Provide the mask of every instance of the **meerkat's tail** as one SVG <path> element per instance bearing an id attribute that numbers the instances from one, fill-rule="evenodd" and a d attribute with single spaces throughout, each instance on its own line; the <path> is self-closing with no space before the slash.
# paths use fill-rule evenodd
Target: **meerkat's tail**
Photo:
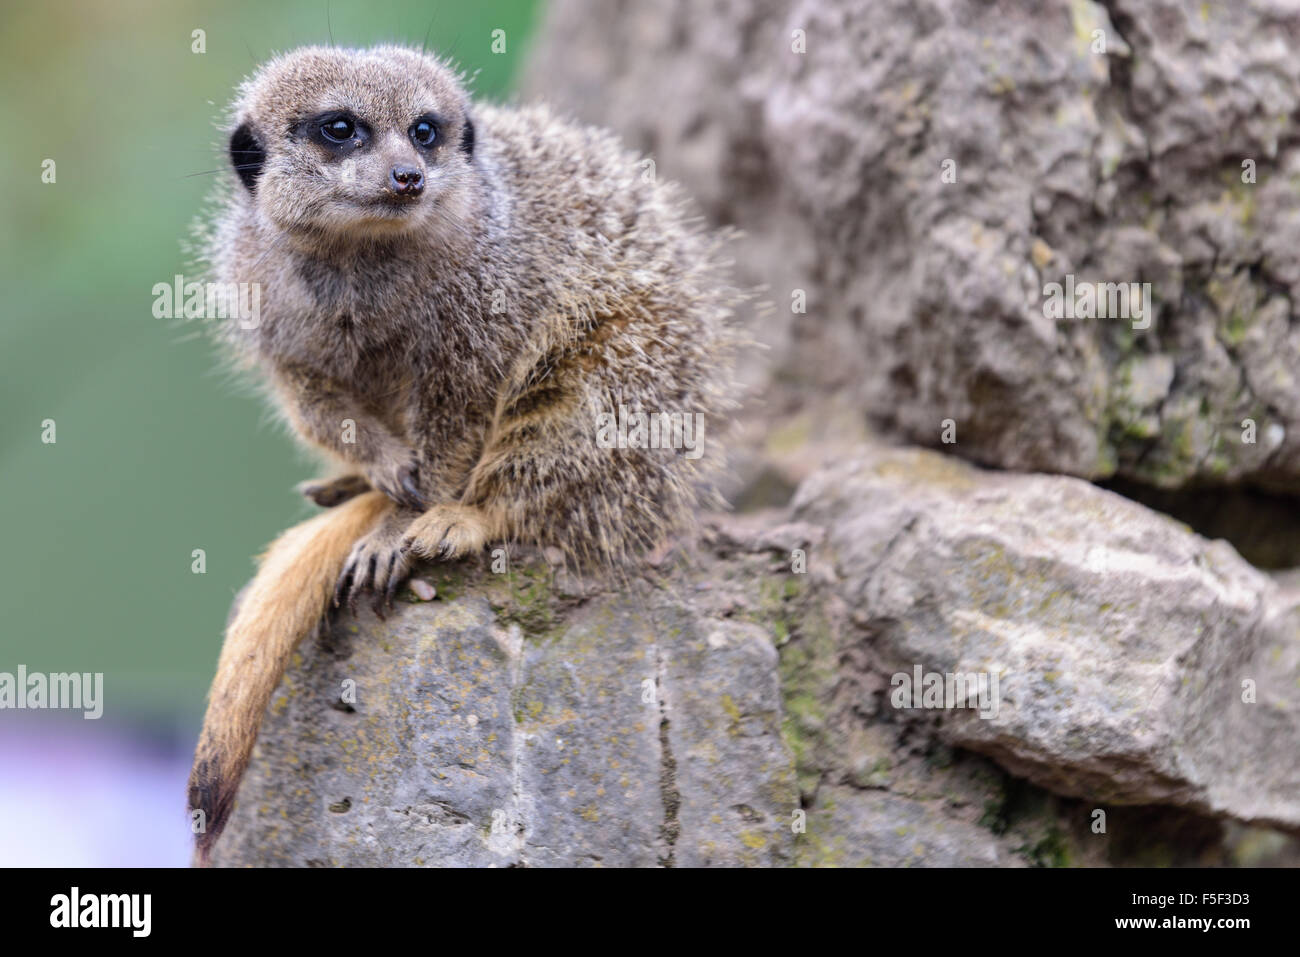
<path id="1" fill-rule="evenodd" d="M 378 492 L 366 492 L 283 533 L 265 552 L 257 572 L 227 629 L 189 781 L 189 808 L 197 829 L 196 846 L 199 866 L 208 865 L 211 851 L 228 820 L 243 773 L 247 767 L 265 710 L 296 645 L 315 629 L 325 615 L 332 591 L 353 545 L 393 508 L 390 499 Z"/>

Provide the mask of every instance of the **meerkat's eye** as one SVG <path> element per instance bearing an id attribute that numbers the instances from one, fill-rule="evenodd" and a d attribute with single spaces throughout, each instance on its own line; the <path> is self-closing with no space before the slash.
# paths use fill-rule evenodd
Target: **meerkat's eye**
<path id="1" fill-rule="evenodd" d="M 432 121 L 424 117 L 411 126 L 409 134 L 416 144 L 423 147 L 431 146 L 437 138 L 437 125 Z"/>
<path id="2" fill-rule="evenodd" d="M 345 117 L 337 117 L 323 123 L 321 127 L 321 133 L 327 139 L 336 143 L 344 143 L 352 139 L 356 131 L 355 124 L 349 119 Z"/>

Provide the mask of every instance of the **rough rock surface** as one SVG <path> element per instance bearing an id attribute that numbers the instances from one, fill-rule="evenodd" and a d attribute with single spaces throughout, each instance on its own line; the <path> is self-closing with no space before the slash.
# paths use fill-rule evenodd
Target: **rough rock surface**
<path id="1" fill-rule="evenodd" d="M 1115 475 L 1158 486 L 1245 480 L 1290 491 L 1300 472 L 1300 261 L 1300 155 L 1295 114 L 1300 102 L 1300 6 L 1278 0 L 1105 0 L 1010 0 L 994 4 L 955 0 L 766 0 L 721 4 L 642 0 L 602 3 L 556 0 L 538 41 L 527 88 L 588 120 L 617 128 L 655 160 L 658 173 L 683 181 L 711 218 L 749 231 L 736 259 L 749 280 L 766 283 L 777 309 L 758 324 L 776 368 L 750 373 L 775 393 L 847 394 L 884 429 L 925 446 L 939 443 L 943 420 L 954 420 L 959 454 L 984 463 L 1097 478 Z M 1147 330 L 1119 318 L 1056 320 L 1044 313 L 1044 287 L 1071 276 L 1081 283 L 1151 283 L 1153 313 Z M 793 313 L 795 289 L 807 293 L 807 314 Z"/>
<path id="2" fill-rule="evenodd" d="M 385 623 L 371 616 L 339 623 L 322 643 L 306 646 L 273 701 L 236 817 L 219 851 L 218 862 L 353 865 L 537 865 L 774 864 L 788 862 L 793 851 L 787 821 L 798 802 L 791 765 L 781 739 L 777 652 L 767 633 L 752 621 L 715 621 L 692 611 L 689 594 L 680 601 L 616 590 L 585 598 L 583 584 L 534 560 L 500 576 L 471 565 L 436 569 L 438 600 L 403 607 Z M 340 701 L 346 687 L 355 688 L 355 700 Z"/>
<path id="3" fill-rule="evenodd" d="M 961 708 L 945 714 L 939 734 L 947 742 L 989 755 L 1004 767 L 1054 791 L 1107 802 L 1172 804 L 1300 830 L 1300 631 L 1292 592 L 1247 564 L 1225 542 L 1208 542 L 1163 515 L 1075 479 L 979 471 L 936 453 L 912 450 L 870 454 L 818 474 L 802 485 L 794 503 L 797 517 L 825 523 L 850 608 L 874 667 L 889 673 L 905 672 L 917 663 L 940 673 L 999 673 L 1001 706 L 992 718 Z"/>
<path id="4" fill-rule="evenodd" d="M 521 554 L 504 575 L 473 562 L 431 568 L 438 598 L 402 604 L 388 620 L 343 618 L 322 640 L 306 642 L 270 705 L 254 760 L 215 860 L 222 865 L 974 865 L 1238 862 L 1277 852 L 1277 838 L 1256 830 L 1230 847 L 1220 818 L 1300 830 L 1300 591 L 1251 569 L 1224 544 L 1207 542 L 1170 520 L 1074 478 L 993 474 L 931 452 L 863 446 L 850 460 L 816 472 L 802 485 L 792 509 L 714 520 L 691 556 L 673 555 L 646 579 L 602 586 Z M 917 667 L 937 671 L 997 671 L 1002 692 L 997 716 L 985 721 L 962 709 L 898 709 L 891 702 L 891 676 Z M 1256 703 L 1241 702 L 1243 678 L 1257 682 Z M 1092 832 L 1097 809 L 1106 812 L 1106 833 Z"/>

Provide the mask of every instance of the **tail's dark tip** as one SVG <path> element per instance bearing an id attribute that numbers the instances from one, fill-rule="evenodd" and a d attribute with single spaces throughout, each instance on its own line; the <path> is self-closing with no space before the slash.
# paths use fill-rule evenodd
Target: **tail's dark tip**
<path id="1" fill-rule="evenodd" d="M 205 760 L 196 760 L 190 775 L 188 793 L 190 821 L 195 833 L 196 864 L 200 867 L 210 867 L 212 851 L 226 824 L 233 806 L 234 792 L 227 782 L 217 773 L 212 770 L 212 762 Z"/>
<path id="2" fill-rule="evenodd" d="M 206 869 L 211 867 L 211 857 L 212 843 L 206 840 L 202 835 L 196 841 L 194 863 L 195 868 Z"/>

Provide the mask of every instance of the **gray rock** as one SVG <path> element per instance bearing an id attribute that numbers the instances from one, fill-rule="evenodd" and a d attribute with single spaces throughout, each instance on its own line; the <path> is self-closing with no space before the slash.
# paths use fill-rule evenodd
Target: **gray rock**
<path id="1" fill-rule="evenodd" d="M 1252 570 L 1224 544 L 1207 542 L 1165 517 L 1073 478 L 992 474 L 935 453 L 864 446 L 802 484 L 794 508 L 711 520 L 697 546 L 628 581 L 584 580 L 525 553 L 501 576 L 474 562 L 425 569 L 438 599 L 400 604 L 389 620 L 343 618 L 321 640 L 305 642 L 273 699 L 231 823 L 214 857 L 221 865 L 961 866 L 1092 863 L 1230 863 L 1237 859 L 1214 818 L 1300 831 L 1300 587 Z M 987 721 L 964 709 L 893 708 L 893 674 L 927 670 L 999 673 L 999 710 Z M 1247 858 L 1290 853 L 1246 829 L 1238 839 Z M 1242 702 L 1241 681 L 1255 681 L 1256 702 Z M 1099 808 L 1109 817 L 1106 834 L 1090 829 Z"/>
<path id="2" fill-rule="evenodd" d="M 1300 593 L 1251 568 L 1226 543 L 1206 541 L 1164 516 L 1074 478 L 986 472 L 929 451 L 875 450 L 810 478 L 797 493 L 795 515 L 824 525 L 852 620 L 866 644 L 865 660 L 883 676 L 925 672 L 999 675 L 1000 707 L 988 718 L 971 708 L 945 708 L 937 734 L 948 743 L 988 755 L 1008 770 L 1055 792 L 1110 804 L 1166 804 L 1296 830 L 1300 824 Z"/>
<path id="3" fill-rule="evenodd" d="M 772 366 L 748 370 L 772 403 L 779 395 L 846 396 L 888 433 L 935 446 L 947 418 L 956 424 L 956 453 L 986 464 L 1099 478 L 1115 475 L 1163 487 L 1245 480 L 1288 489 L 1300 474 L 1300 329 L 1294 305 L 1300 288 L 1300 198 L 1291 184 L 1300 172 L 1296 110 L 1300 103 L 1300 7 L 1275 0 L 1209 3 L 1198 0 L 1054 0 L 972 5 L 961 0 L 815 0 L 696 4 L 657 0 L 632 4 L 557 0 L 547 12 L 526 87 L 593 122 L 615 127 L 655 159 L 659 174 L 682 180 L 712 219 L 747 231 L 736 258 L 749 281 L 765 283 L 776 308 L 755 323 Z M 1050 319 L 1044 289 L 1070 276 L 1082 283 L 1151 283 L 1151 325 L 1119 318 Z M 806 293 L 807 314 L 793 312 L 793 296 Z"/>
<path id="4" fill-rule="evenodd" d="M 217 864 L 634 866 L 785 863 L 792 855 L 794 835 L 788 824 L 798 798 L 788 752 L 782 740 L 777 653 L 768 634 L 755 623 L 712 619 L 695 611 L 689 589 L 678 599 L 618 590 L 575 601 L 555 588 L 563 573 L 535 560 L 499 577 L 472 565 L 438 569 L 437 601 L 402 606 L 387 621 L 343 619 L 321 642 L 307 642 L 272 702 L 231 824 L 215 855 Z"/>
<path id="5" fill-rule="evenodd" d="M 988 840 L 988 831 L 974 824 L 953 820 L 927 803 L 893 796 L 885 792 L 842 787 L 828 787 L 822 798 L 823 809 L 813 813 L 826 819 L 820 827 L 835 835 L 821 851 L 829 862 L 838 865 L 895 867 L 920 865 L 950 867 L 1025 866 L 1024 860 L 1004 853 L 998 843 Z"/>

